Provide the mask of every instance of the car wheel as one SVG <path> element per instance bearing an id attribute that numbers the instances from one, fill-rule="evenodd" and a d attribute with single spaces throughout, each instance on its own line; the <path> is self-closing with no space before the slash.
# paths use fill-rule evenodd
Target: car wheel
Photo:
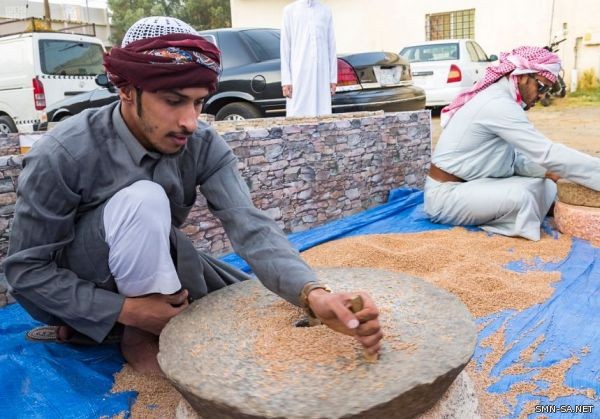
<path id="1" fill-rule="evenodd" d="M 217 112 L 215 119 L 219 121 L 220 120 L 228 120 L 233 121 L 251 119 L 257 118 L 261 118 L 262 116 L 261 112 L 253 105 L 249 103 L 243 102 L 235 102 L 226 105 Z"/>
<path id="2" fill-rule="evenodd" d="M 73 115 L 68 114 L 64 114 L 66 115 L 63 115 L 59 118 L 58 118 L 56 122 L 64 121 L 65 120 L 71 117 Z"/>
<path id="3" fill-rule="evenodd" d="M 11 133 L 15 133 L 17 132 L 17 128 L 13 121 L 9 116 L 5 115 L 1 116 L 0 117 L 0 133 L 5 134 Z"/>

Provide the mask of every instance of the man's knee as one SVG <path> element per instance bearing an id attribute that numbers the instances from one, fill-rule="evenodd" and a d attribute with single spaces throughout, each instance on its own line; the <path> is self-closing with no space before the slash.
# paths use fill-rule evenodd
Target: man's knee
<path id="1" fill-rule="evenodd" d="M 525 206 L 529 204 L 534 198 L 533 194 L 528 190 L 524 188 L 515 188 L 508 193 L 505 201 L 508 208 L 512 210 L 516 210 Z"/>
<path id="2" fill-rule="evenodd" d="M 507 196 L 505 201 L 502 206 L 502 210 L 499 214 L 498 218 L 502 218 L 506 216 L 517 216 L 517 214 L 530 214 L 530 216 L 536 215 L 540 220 L 545 217 L 554 200 L 554 195 L 552 191 L 552 186 L 548 189 L 544 188 L 545 185 L 541 182 L 539 190 L 533 190 L 529 188 L 521 188 L 512 190 Z"/>
<path id="3" fill-rule="evenodd" d="M 145 180 L 140 180 L 125 188 L 118 192 L 110 201 L 115 200 L 125 209 L 131 210 L 142 215 L 160 215 L 169 213 L 169 200 L 162 186 L 154 182 Z"/>
<path id="4" fill-rule="evenodd" d="M 121 190 L 114 195 L 108 202 L 104 211 L 104 217 L 105 225 L 117 222 L 126 223 L 135 219 L 140 222 L 147 223 L 148 227 L 159 224 L 170 225 L 170 208 L 168 198 L 164 190 L 159 184 L 146 180 L 140 180 Z"/>

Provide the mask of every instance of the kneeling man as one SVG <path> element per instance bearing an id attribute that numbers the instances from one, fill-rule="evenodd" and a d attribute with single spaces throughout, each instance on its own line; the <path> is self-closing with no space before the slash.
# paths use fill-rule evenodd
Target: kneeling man
<path id="1" fill-rule="evenodd" d="M 334 330 L 355 336 L 370 353 L 378 353 L 382 336 L 376 307 L 365 292 L 365 309 L 353 315 L 348 307 L 352 293 L 330 293 L 298 255 L 274 221 L 253 206 L 249 192 L 237 169 L 237 160 L 225 142 L 211 127 L 197 121 L 205 98 L 216 90 L 220 67 L 220 51 L 184 22 L 168 17 L 153 17 L 140 20 L 129 29 L 121 48 L 113 48 L 104 63 L 112 82 L 119 90 L 119 101 L 101 108 L 83 112 L 56 126 L 24 158 L 5 271 L 15 297 L 33 317 L 56 328 L 57 340 L 70 342 L 76 334 L 101 343 L 116 329 L 122 329 L 121 347 L 124 357 L 137 371 L 157 373 L 158 335 L 170 319 L 182 311 L 192 299 L 198 299 L 215 290 L 248 278 L 245 274 L 208 255 L 198 252 L 180 229 L 196 200 L 198 186 L 213 214 L 220 219 L 235 250 L 246 259 L 265 287 L 294 304 L 301 305 Z"/>

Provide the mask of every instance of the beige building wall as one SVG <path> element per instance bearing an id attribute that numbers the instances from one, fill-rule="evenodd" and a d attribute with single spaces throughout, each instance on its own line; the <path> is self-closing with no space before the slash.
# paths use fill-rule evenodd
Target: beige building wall
<path id="1" fill-rule="evenodd" d="M 427 14 L 441 13 L 475 8 L 475 38 L 489 55 L 507 51 L 519 45 L 547 45 L 554 35 L 563 36 L 563 22 L 567 24 L 567 41 L 561 44 L 559 54 L 563 60 L 567 80 L 570 80 L 571 71 L 576 65 L 580 75 L 582 70 L 593 67 L 598 75 L 600 71 L 600 0 L 531 0 L 527 2 L 520 0 L 506 0 L 502 2 L 494 2 L 471 0 L 320 0 L 332 9 L 336 34 L 337 48 L 339 53 L 381 50 L 397 52 L 408 43 L 425 41 L 426 37 L 425 23 Z M 256 26 L 280 28 L 283 8 L 293 0 L 231 0 L 232 22 L 233 27 L 247 27 Z M 582 38 L 576 61 L 574 48 L 578 37 Z M 587 37 L 599 42 L 593 45 L 582 40 Z"/>
<path id="2" fill-rule="evenodd" d="M 594 0 L 557 0 L 553 25 L 557 33 L 562 33 L 562 28 L 566 23 L 567 40 L 560 44 L 560 49 L 558 53 L 563 61 L 563 66 L 567 74 L 565 79 L 569 82 L 574 81 L 570 76 L 574 69 L 580 78 L 584 70 L 594 69 L 597 78 L 600 74 L 600 1 Z"/>

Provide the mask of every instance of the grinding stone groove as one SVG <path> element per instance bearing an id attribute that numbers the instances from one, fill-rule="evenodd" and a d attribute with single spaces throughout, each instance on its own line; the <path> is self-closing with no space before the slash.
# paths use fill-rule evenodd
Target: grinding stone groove
<path id="1" fill-rule="evenodd" d="M 365 289 L 371 294 L 381 310 L 381 320 L 385 336 L 379 362 L 369 363 L 363 360 L 361 348 L 353 338 L 333 333 L 323 326 L 300 330 L 292 325 L 302 316 L 300 310 L 271 293 L 254 280 L 226 287 L 195 302 L 185 311 L 170 322 L 160 336 L 159 364 L 164 372 L 194 409 L 205 418 L 401 418 L 413 417 L 428 410 L 441 398 L 472 356 L 476 340 L 476 327 L 468 310 L 456 297 L 424 281 L 403 274 L 371 269 L 325 269 L 317 272 L 320 279 L 339 291 Z"/>

